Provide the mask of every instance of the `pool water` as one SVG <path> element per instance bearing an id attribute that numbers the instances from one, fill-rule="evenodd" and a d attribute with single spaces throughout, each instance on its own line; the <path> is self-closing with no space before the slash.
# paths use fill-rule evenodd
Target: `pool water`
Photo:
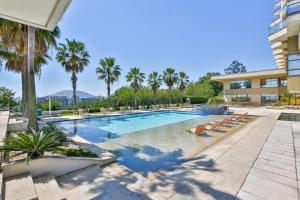
<path id="1" fill-rule="evenodd" d="M 186 130 L 196 126 L 198 124 L 205 124 L 211 121 L 223 118 L 225 116 L 204 116 L 193 113 L 183 112 L 155 112 L 149 113 L 107 117 L 103 117 L 84 120 L 70 121 L 60 122 L 60 126 L 75 134 L 76 134 L 87 140 L 92 142 L 101 148 L 114 153 L 117 157 L 117 161 L 130 169 L 147 177 L 151 173 L 157 173 L 163 171 L 170 171 L 180 164 L 192 158 L 202 150 L 221 138 L 225 137 L 226 133 L 215 133 L 207 137 L 199 137 L 189 133 Z"/>
<path id="2" fill-rule="evenodd" d="M 156 112 L 139 114 L 116 116 L 95 118 L 91 119 L 74 121 L 65 121 L 60 123 L 60 126 L 64 128 L 70 132 L 77 134 L 85 139 L 86 139 L 95 143 L 99 143 L 103 142 L 107 139 L 114 138 L 124 134 L 161 126 L 175 123 L 196 118 L 200 118 L 204 116 L 193 113 L 185 112 L 173 112 L 169 111 L 167 112 Z"/>

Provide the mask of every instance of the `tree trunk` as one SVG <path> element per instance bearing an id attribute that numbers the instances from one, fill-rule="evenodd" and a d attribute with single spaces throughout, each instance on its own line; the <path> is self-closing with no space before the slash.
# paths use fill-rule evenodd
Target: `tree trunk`
<path id="1" fill-rule="evenodd" d="M 135 103 L 134 101 L 135 107 L 136 110 L 137 108 L 137 91 L 135 91 L 135 95 L 134 99 Z"/>
<path id="2" fill-rule="evenodd" d="M 109 94 L 111 93 L 110 82 L 108 80 L 107 85 L 107 96 L 109 99 L 111 95 Z"/>
<path id="3" fill-rule="evenodd" d="M 169 88 L 169 107 L 171 104 L 171 90 L 173 89 Z"/>
<path id="4" fill-rule="evenodd" d="M 77 80 L 76 73 L 74 72 L 72 72 L 72 76 L 71 79 L 72 83 L 73 95 L 73 102 L 76 107 L 77 101 L 76 90 L 76 86 Z"/>
<path id="5" fill-rule="evenodd" d="M 34 63 L 35 37 L 35 30 L 33 27 L 29 26 L 28 27 L 28 60 L 27 62 L 28 72 L 29 77 L 28 78 L 29 82 L 28 86 L 29 90 L 29 96 L 28 100 L 29 106 L 29 129 L 37 130 L 37 121 L 36 104 L 36 100 L 35 81 L 35 76 Z"/>
<path id="6" fill-rule="evenodd" d="M 28 48 L 27 43 L 24 48 L 24 55 L 23 66 L 21 74 L 22 86 L 22 109 L 23 115 L 25 118 L 29 118 L 30 117 L 29 110 L 29 73 L 27 64 L 28 56 Z"/>
<path id="7" fill-rule="evenodd" d="M 154 105 L 156 105 L 157 101 L 157 91 L 153 91 L 154 93 Z"/>
<path id="8" fill-rule="evenodd" d="M 183 105 L 183 93 L 181 91 L 181 105 Z"/>

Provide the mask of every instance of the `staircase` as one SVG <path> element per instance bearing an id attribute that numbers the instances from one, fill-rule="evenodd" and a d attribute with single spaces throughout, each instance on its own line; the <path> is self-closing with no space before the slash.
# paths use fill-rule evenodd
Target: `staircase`
<path id="1" fill-rule="evenodd" d="M 63 193 L 57 183 L 55 179 L 51 174 L 47 174 L 36 177 L 32 177 L 30 173 L 26 173 L 20 175 L 4 179 L 3 186 L 3 192 L 4 190 L 3 199 L 6 200 L 61 200 L 66 199 Z"/>
<path id="2" fill-rule="evenodd" d="M 150 199 L 145 197 L 143 193 L 135 190 L 129 187 L 132 181 L 138 179 L 132 175 L 136 174 L 122 166 L 117 164 L 114 164 L 102 169 L 99 165 L 92 165 L 83 169 L 77 170 L 62 176 L 55 177 L 49 173 L 34 177 L 32 177 L 30 172 L 3 179 L 3 194 L 2 199 L 7 200 L 65 200 L 63 199 L 72 200 L 94 199 L 116 200 L 118 199 L 127 200 L 135 199 L 134 200 Z"/>

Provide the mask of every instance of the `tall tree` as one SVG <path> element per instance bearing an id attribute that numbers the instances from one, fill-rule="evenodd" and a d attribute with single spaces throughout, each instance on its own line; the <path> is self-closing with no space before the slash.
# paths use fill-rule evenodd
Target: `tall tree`
<path id="1" fill-rule="evenodd" d="M 111 96 L 111 86 L 114 82 L 118 80 L 121 74 L 121 70 L 120 66 L 115 64 L 115 59 L 113 58 L 105 58 L 100 60 L 100 67 L 97 67 L 96 70 L 96 74 L 98 75 L 98 79 L 103 80 L 104 80 L 107 85 L 107 95 L 109 99 Z"/>
<path id="2" fill-rule="evenodd" d="M 222 75 L 218 72 L 208 72 L 206 75 L 199 78 L 199 82 L 198 83 L 200 84 L 209 83 L 212 87 L 214 89 L 215 93 L 214 95 L 216 96 L 220 94 L 223 90 L 223 83 L 216 81 L 211 80 L 212 77 Z"/>
<path id="3" fill-rule="evenodd" d="M 136 68 L 131 68 L 129 73 L 126 76 L 127 82 L 131 82 L 130 85 L 134 90 L 135 92 L 135 100 L 134 98 L 135 104 L 135 109 L 137 109 L 137 94 L 138 90 L 142 87 L 142 83 L 143 83 L 145 78 L 145 74 L 141 72 L 139 68 L 135 67 Z"/>
<path id="4" fill-rule="evenodd" d="M 162 84 L 162 76 L 158 74 L 159 73 L 155 71 L 150 74 L 149 75 L 147 80 L 149 88 L 150 86 L 153 92 L 154 98 L 154 104 L 156 104 L 157 100 L 157 92 L 160 87 Z"/>
<path id="5" fill-rule="evenodd" d="M 189 77 L 185 72 L 179 72 L 178 83 L 178 88 L 180 92 L 181 96 L 181 104 L 183 104 L 183 99 L 184 91 L 190 82 Z"/>
<path id="6" fill-rule="evenodd" d="M 78 78 L 77 77 L 77 73 L 82 72 L 87 65 L 89 64 L 89 60 L 90 56 L 88 52 L 85 47 L 84 43 L 74 40 L 76 39 L 70 40 L 66 39 L 66 44 L 60 43 L 57 49 L 57 51 L 56 60 L 64 67 L 66 72 L 71 72 L 72 74 L 71 79 L 72 83 L 73 95 L 73 101 L 76 106 L 77 101 L 77 97 L 76 93 L 77 83 Z"/>
<path id="7" fill-rule="evenodd" d="M 163 73 L 163 80 L 167 86 L 169 91 L 169 106 L 171 103 L 171 92 L 173 87 L 178 81 L 178 75 L 175 71 L 175 69 L 171 68 L 167 68 Z"/>
<path id="8" fill-rule="evenodd" d="M 35 80 L 34 78 L 36 74 L 40 74 L 42 65 L 47 63 L 47 60 L 51 57 L 47 54 L 49 49 L 56 46 L 56 40 L 60 35 L 60 30 L 56 27 L 53 32 L 40 29 L 35 29 L 26 25 L 21 24 L 4 19 L 0 19 L 0 36 L 1 40 L 0 51 L 0 58 L 4 61 L 6 69 L 17 72 L 23 74 L 21 75 L 22 83 L 22 90 L 23 112 L 24 116 L 29 118 L 29 124 L 30 128 L 36 129 L 37 125 L 36 118 L 36 105 L 35 84 Z M 32 45 L 31 46 L 32 55 L 32 63 L 30 67 L 28 65 L 28 44 Z M 28 30 L 31 30 L 31 41 L 28 41 Z M 29 70 L 32 66 L 31 74 Z M 31 106 L 31 110 L 29 109 Z"/>
<path id="9" fill-rule="evenodd" d="M 233 61 L 230 65 L 229 67 L 224 70 L 225 74 L 231 74 L 242 73 L 247 72 L 246 66 L 245 66 L 241 63 L 238 61 Z"/>

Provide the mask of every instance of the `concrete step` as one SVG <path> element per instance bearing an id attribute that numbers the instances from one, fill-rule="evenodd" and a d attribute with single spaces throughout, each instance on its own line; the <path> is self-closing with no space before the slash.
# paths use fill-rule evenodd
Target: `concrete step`
<path id="1" fill-rule="evenodd" d="M 61 190 L 54 176 L 50 173 L 42 175 L 35 177 L 33 177 L 33 181 L 36 191 L 39 200 L 65 200 L 66 198 L 64 194 Z"/>
<path id="2" fill-rule="evenodd" d="M 139 188 L 134 188 L 128 187 L 128 184 L 131 185 L 138 182 L 137 177 L 132 176 L 128 172 L 122 173 L 123 169 L 117 171 L 116 174 L 112 172 L 109 174 L 107 168 L 105 173 L 103 169 L 96 165 L 94 165 L 87 168 L 73 172 L 63 176 L 55 178 L 57 181 L 60 187 L 66 195 L 67 200 L 97 199 L 102 199 L 111 200 L 115 199 L 130 200 L 142 200 L 149 199 L 139 191 Z M 141 185 L 146 182 L 139 182 Z M 118 178 L 119 174 L 122 178 Z"/>
<path id="3" fill-rule="evenodd" d="M 101 176 L 102 172 L 102 169 L 97 165 L 92 165 L 92 166 L 72 172 L 62 176 L 58 177 L 56 177 L 56 179 L 60 187 L 65 194 L 67 199 L 70 200 L 92 199 L 94 198 L 103 197 L 103 192 L 102 187 L 103 183 L 104 185 L 105 179 L 101 180 L 101 181 L 96 179 Z"/>
<path id="4" fill-rule="evenodd" d="M 4 200 L 37 200 L 38 198 L 34 185 L 32 177 L 29 172 L 26 173 L 4 179 L 4 189 L 3 187 L 4 195 Z"/>

